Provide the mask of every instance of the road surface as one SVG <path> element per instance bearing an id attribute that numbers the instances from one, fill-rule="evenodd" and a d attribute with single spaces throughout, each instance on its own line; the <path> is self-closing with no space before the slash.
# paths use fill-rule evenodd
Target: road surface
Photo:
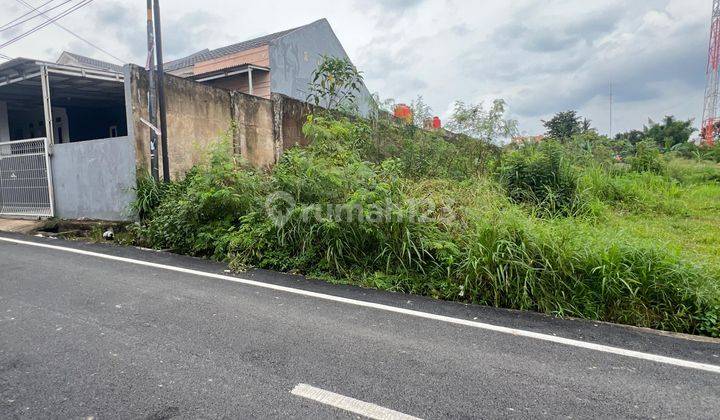
<path id="1" fill-rule="evenodd" d="M 443 418 L 670 417 L 717 418 L 720 413 L 720 342 L 671 336 L 633 328 L 429 300 L 411 296 L 333 285 L 265 271 L 243 272 L 235 282 L 222 265 L 191 258 L 135 249 L 0 234 L 0 418 L 287 418 Z"/>

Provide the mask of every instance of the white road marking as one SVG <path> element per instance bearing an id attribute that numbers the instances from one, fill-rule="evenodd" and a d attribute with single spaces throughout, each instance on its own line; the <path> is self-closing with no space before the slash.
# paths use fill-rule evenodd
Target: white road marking
<path id="1" fill-rule="evenodd" d="M 294 395 L 309 399 L 327 405 L 350 412 L 372 419 L 379 420 L 421 420 L 415 417 L 380 406 L 331 392 L 305 384 L 299 384 L 290 392 Z"/>
<path id="2" fill-rule="evenodd" d="M 370 302 L 336 296 L 230 276 L 139 260 L 94 252 L 41 243 L 31 242 L 8 238 L 0 237 L 0 241 L 60 251 L 148 267 L 227 281 L 262 288 L 352 305 L 433 320 L 516 336 L 528 338 L 628 357 L 670 365 L 720 374 L 720 366 L 696 362 L 620 348 L 529 331 L 429 313 Z"/>

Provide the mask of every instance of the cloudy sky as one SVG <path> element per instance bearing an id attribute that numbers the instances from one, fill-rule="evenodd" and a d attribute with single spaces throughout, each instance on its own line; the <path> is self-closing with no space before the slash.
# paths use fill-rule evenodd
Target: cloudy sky
<path id="1" fill-rule="evenodd" d="M 484 0 L 472 1 L 450 0 L 280 0 L 251 2 L 228 0 L 163 0 L 162 7 L 166 59 L 173 59 L 207 47 L 212 48 L 327 18 L 356 65 L 364 72 L 368 88 L 384 97 L 406 102 L 421 94 L 437 115 L 446 116 L 455 100 L 474 102 L 506 98 L 512 117 L 519 119 L 521 130 L 527 134 L 542 133 L 541 120 L 560 110 L 577 109 L 602 132 L 610 131 L 610 86 L 613 81 L 615 95 L 614 132 L 640 127 L 650 118 L 658 119 L 669 113 L 682 118 L 701 119 L 711 0 Z M 67 27 L 124 60 L 145 63 L 145 1 L 98 0 L 60 21 Z M 110 61 L 114 60 L 54 26 L 50 26 L 0 50 L 5 55 L 55 60 L 63 49 Z M 28 10 L 17 0 L 0 0 L 3 24 Z M 0 32 L 3 42 L 33 27 L 34 20 L 23 26 Z M 48 0 L 22 0 L 37 6 Z"/>

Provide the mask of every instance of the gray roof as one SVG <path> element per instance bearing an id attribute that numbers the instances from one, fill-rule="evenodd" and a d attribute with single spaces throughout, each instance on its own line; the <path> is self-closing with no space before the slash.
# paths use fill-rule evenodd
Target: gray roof
<path id="1" fill-rule="evenodd" d="M 271 42 L 294 31 L 309 25 L 299 27 L 267 35 L 227 46 L 212 50 L 206 49 L 180 59 L 165 63 L 165 71 L 173 71 L 192 66 L 197 63 L 217 58 L 255 48 L 267 45 Z"/>
<path id="2" fill-rule="evenodd" d="M 123 73 L 123 68 L 122 66 L 110 63 L 100 60 L 65 51 L 64 50 L 63 54 L 67 55 L 78 62 L 81 66 L 104 70 L 112 71 L 118 73 Z"/>

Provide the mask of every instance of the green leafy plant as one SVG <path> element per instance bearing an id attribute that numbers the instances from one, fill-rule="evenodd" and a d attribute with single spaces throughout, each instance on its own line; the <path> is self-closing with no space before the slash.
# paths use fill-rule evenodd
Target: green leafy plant
<path id="1" fill-rule="evenodd" d="M 348 59 L 322 55 L 319 63 L 312 75 L 307 98 L 308 102 L 326 109 L 353 113 L 358 111 L 358 99 L 363 83 L 363 75 Z"/>
<path id="2" fill-rule="evenodd" d="M 664 173 L 666 169 L 666 166 L 656 142 L 649 140 L 644 140 L 637 144 L 635 156 L 628 160 L 633 171 L 638 172 L 648 172 L 660 174 Z"/>
<path id="3" fill-rule="evenodd" d="M 387 121 L 362 121 L 325 114 L 310 117 L 302 130 L 311 142 L 309 147 L 288 149 L 270 172 L 256 172 L 231 155 L 226 143 L 211 149 L 205 162 L 159 193 L 139 193 L 146 216 L 134 232 L 142 244 L 228 262 L 235 269 L 257 267 L 301 273 L 328 280 L 443 299 L 607 321 L 710 336 L 719 335 L 718 315 L 720 304 L 720 259 L 718 255 L 720 185 L 702 175 L 706 168 L 680 179 L 681 167 L 666 174 L 632 171 L 626 164 L 601 161 L 593 157 L 607 140 L 593 137 L 578 139 L 578 144 L 547 142 L 505 152 L 470 137 L 442 135 Z M 695 165 L 695 161 L 672 161 L 674 165 Z M 590 216 L 579 208 L 593 207 Z M 418 202 L 434 203 L 418 209 Z M 284 213 L 280 224 L 275 211 Z M 331 209 L 344 209 L 338 217 Z"/>
<path id="4" fill-rule="evenodd" d="M 584 120 L 578 115 L 577 111 L 571 110 L 570 111 L 560 112 L 547 121 L 542 121 L 547 131 L 546 135 L 561 142 L 565 142 L 569 140 L 574 136 L 590 130 L 590 124 L 588 120 Z"/>
<path id="5" fill-rule="evenodd" d="M 501 99 L 495 100 L 490 108 L 486 110 L 483 103 L 473 104 L 467 104 L 461 101 L 455 103 L 453 112 L 447 126 L 450 131 L 462 134 L 491 143 L 498 143 L 503 139 L 509 139 L 518 134 L 518 125 L 517 121 L 506 117 L 507 110 L 506 109 L 507 105 L 505 101 Z"/>
<path id="6" fill-rule="evenodd" d="M 500 179 L 506 188 L 511 199 L 520 203 L 530 203 L 554 214 L 571 212 L 577 197 L 577 175 L 568 161 L 562 148 L 558 143 L 550 142 L 544 142 L 538 145 L 529 145 L 511 153 L 504 158 L 500 171 Z"/>

